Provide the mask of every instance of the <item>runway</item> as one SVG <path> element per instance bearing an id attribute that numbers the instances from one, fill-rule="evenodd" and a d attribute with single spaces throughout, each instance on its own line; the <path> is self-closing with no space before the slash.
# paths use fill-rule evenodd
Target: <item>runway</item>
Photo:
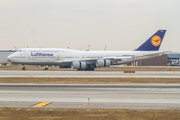
<path id="1" fill-rule="evenodd" d="M 53 85 L 47 84 L 0 84 L 0 107 L 31 107 L 36 104 L 40 102 L 51 102 L 47 105 L 41 107 L 52 108 L 95 108 L 118 109 L 180 109 L 180 85 L 171 84 L 171 85 L 154 84 L 148 85 L 150 84 L 129 85 L 131 84 L 115 85 L 112 84 L 108 85 L 101 84 L 97 85 L 93 84 L 84 85 L 76 84 L 78 85 L 66 84 L 51 84 Z M 89 103 L 87 102 L 89 97 Z"/>
<path id="2" fill-rule="evenodd" d="M 12 70 L 0 70 L 0 77 L 76 77 L 94 78 L 92 77 L 101 78 L 109 78 L 130 77 L 134 77 L 139 78 L 137 77 L 146 78 L 180 78 L 180 72 L 178 71 L 137 71 L 134 73 L 125 73 L 122 71 L 29 71 L 31 70 L 24 71 L 18 70 L 20 71 Z"/>

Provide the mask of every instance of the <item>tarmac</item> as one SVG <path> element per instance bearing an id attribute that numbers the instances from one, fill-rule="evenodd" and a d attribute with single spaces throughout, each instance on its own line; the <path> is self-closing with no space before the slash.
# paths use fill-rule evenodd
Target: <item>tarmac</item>
<path id="1" fill-rule="evenodd" d="M 170 84 L 166 85 L 158 84 L 138 84 L 134 85 L 130 84 L 115 85 L 111 84 L 85 84 L 87 85 L 79 84 L 0 84 L 0 107 L 24 107 L 29 108 L 34 107 L 57 108 L 97 108 L 102 109 L 100 108 L 113 109 L 176 109 L 180 110 L 180 84 Z"/>
<path id="2" fill-rule="evenodd" d="M 87 78 L 111 78 L 128 77 L 145 78 L 180 78 L 180 72 L 178 71 L 135 71 L 135 73 L 125 73 L 122 71 L 40 71 L 28 70 L 24 71 L 20 70 L 19 71 L 15 70 L 0 70 L 0 77 L 65 77 L 72 78 L 70 77 Z"/>

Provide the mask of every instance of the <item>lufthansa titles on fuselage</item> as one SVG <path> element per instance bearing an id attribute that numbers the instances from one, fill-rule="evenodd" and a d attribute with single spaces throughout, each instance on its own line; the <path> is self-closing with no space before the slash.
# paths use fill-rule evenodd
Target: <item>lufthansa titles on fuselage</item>
<path id="1" fill-rule="evenodd" d="M 31 56 L 35 56 L 38 57 L 36 56 L 43 57 L 52 57 L 53 55 L 53 53 L 31 53 Z"/>

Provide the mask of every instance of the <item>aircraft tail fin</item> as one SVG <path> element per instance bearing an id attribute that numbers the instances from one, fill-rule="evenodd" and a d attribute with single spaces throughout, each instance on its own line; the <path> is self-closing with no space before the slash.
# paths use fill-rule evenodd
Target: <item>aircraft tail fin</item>
<path id="1" fill-rule="evenodd" d="M 138 48 L 134 51 L 158 51 L 161 44 L 163 40 L 164 36 L 166 32 L 166 30 L 159 30 L 146 41 Z"/>

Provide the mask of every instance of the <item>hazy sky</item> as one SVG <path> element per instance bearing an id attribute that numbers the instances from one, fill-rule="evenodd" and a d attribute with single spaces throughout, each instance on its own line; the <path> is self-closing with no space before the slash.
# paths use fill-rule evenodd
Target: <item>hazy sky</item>
<path id="1" fill-rule="evenodd" d="M 26 46 L 36 48 L 36 47 L 51 48 L 65 48 L 70 47 L 71 49 L 84 50 L 90 45 L 90 50 L 103 50 L 106 44 L 107 46 L 107 50 L 133 50 L 138 47 L 153 34 L 160 29 L 166 29 L 167 31 L 160 49 L 162 51 L 169 50 L 175 52 L 180 52 L 180 0 L 0 0 L 0 50 L 6 49 L 25 48 Z"/>

